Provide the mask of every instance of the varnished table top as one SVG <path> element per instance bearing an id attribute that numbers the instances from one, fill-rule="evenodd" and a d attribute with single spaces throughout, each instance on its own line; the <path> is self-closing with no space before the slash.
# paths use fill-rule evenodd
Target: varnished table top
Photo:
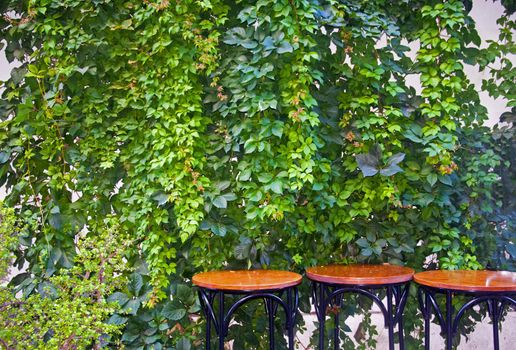
<path id="1" fill-rule="evenodd" d="M 261 291 L 266 290 L 281 289 L 295 286 L 300 284 L 302 279 L 301 275 L 293 272 L 277 270 L 224 270 L 222 271 L 212 271 L 196 274 L 192 279 L 192 283 L 200 287 L 218 290 L 239 291 Z"/>
<path id="2" fill-rule="evenodd" d="M 414 273 L 413 269 L 406 267 L 388 264 L 373 265 L 371 264 L 352 264 L 350 265 L 330 265 L 313 267 L 306 270 L 307 277 L 312 280 L 325 283 L 359 285 L 377 285 L 403 283 L 411 280 Z"/>
<path id="3" fill-rule="evenodd" d="M 461 291 L 478 292 L 516 292 L 516 273 L 507 271 L 467 270 L 435 270 L 416 273 L 414 277 L 415 282 L 422 285 L 436 288 Z"/>

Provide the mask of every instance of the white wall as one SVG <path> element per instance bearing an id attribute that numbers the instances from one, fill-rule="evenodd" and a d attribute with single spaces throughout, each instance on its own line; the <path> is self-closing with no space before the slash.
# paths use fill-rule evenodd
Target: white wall
<path id="1" fill-rule="evenodd" d="M 498 40 L 498 26 L 496 21 L 503 13 L 504 8 L 499 1 L 494 2 L 491 0 L 475 0 L 470 15 L 475 20 L 477 29 L 483 42 L 482 45 L 483 47 L 487 46 L 486 40 Z M 501 114 L 506 111 L 506 101 L 501 99 L 495 100 L 489 96 L 486 92 L 480 91 L 482 80 L 489 78 L 489 72 L 479 72 L 478 67 L 466 66 L 465 69 L 466 73 L 474 84 L 478 87 L 479 94 L 482 102 L 487 108 L 489 113 L 489 119 L 485 124 L 491 126 L 497 123 Z M 513 55 L 510 57 L 513 64 L 516 64 L 516 56 Z"/>
<path id="2" fill-rule="evenodd" d="M 0 80 L 4 81 L 9 78 L 10 74 L 10 70 L 11 68 L 6 58 L 5 57 L 4 49 L 3 48 L 0 52 Z"/>

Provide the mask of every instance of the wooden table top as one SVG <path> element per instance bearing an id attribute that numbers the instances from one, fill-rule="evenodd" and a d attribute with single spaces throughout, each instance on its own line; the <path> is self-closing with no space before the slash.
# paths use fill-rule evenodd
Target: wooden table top
<path id="1" fill-rule="evenodd" d="M 416 273 L 413 279 L 419 284 L 437 288 L 461 291 L 478 292 L 516 292 L 516 273 L 505 271 L 490 271 L 484 270 L 480 271 L 468 270 L 435 270 Z"/>
<path id="2" fill-rule="evenodd" d="M 372 285 L 391 284 L 407 282 L 411 280 L 415 271 L 410 268 L 401 266 L 386 264 L 375 265 L 365 264 L 352 264 L 350 265 L 330 265 L 308 268 L 305 273 L 309 279 L 320 282 L 327 283 L 354 285 Z"/>
<path id="3" fill-rule="evenodd" d="M 277 289 L 282 289 L 295 286 L 300 284 L 302 279 L 301 275 L 293 272 L 277 270 L 224 270 L 222 271 L 211 271 L 197 274 L 193 276 L 192 281 L 197 286 L 210 289 L 234 291 L 259 291 Z"/>

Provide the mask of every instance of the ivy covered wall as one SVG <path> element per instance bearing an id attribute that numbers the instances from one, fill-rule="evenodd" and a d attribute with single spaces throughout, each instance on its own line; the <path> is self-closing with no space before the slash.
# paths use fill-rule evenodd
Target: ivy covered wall
<path id="1" fill-rule="evenodd" d="M 499 20 L 501 38 L 484 49 L 469 13 L 470 1 L 293 1 L 190 1 L 26 0 L 2 2 L 0 28 L 8 60 L 22 63 L 2 85 L 0 145 L 0 185 L 9 189 L 5 204 L 16 216 L 18 242 L 10 250 L 11 265 L 28 268 L 12 280 L 7 295 L 21 291 L 24 297 L 45 294 L 45 285 L 60 285 L 59 275 L 74 279 L 74 268 L 102 266 L 100 261 L 86 263 L 78 252 L 79 237 L 104 237 L 107 230 L 117 238 L 107 242 L 126 241 L 121 274 L 127 280 L 112 291 L 92 282 L 101 292 L 96 316 L 114 326 L 83 335 L 96 347 L 189 349 L 203 346 L 199 307 L 189 279 L 198 271 L 226 268 L 278 268 L 302 271 L 307 266 L 327 263 L 388 262 L 422 268 L 468 269 L 487 268 L 514 269 L 514 140 L 515 96 L 514 71 L 508 55 L 515 53 L 513 3 L 504 1 L 508 11 Z M 477 65 L 493 77 L 484 82 L 483 90 L 509 100 L 502 125 L 492 130 L 482 126 L 488 113 L 464 72 L 465 65 Z M 259 317 L 264 309 L 254 305 L 239 313 L 229 335 L 238 349 L 264 348 L 267 340 Z M 55 326 L 29 333 L 37 339 L 62 339 L 52 333 L 61 330 L 71 342 L 84 336 Z M 34 327 L 34 318 L 57 322 L 56 316 L 37 314 L 19 321 L 23 327 Z M 24 344 L 17 333 L 0 333 L 0 339 L 11 347 Z M 307 286 L 303 286 L 301 310 L 310 311 Z M 350 314 L 369 307 L 363 300 L 344 311 Z M 408 305 L 413 327 L 419 324 L 413 303 Z M 408 76 L 419 79 L 421 90 L 407 84 Z M 415 332 L 407 338 L 412 347 L 419 343 Z M 258 332 L 243 332 L 242 322 L 249 325 Z M 418 46 L 415 56 L 408 54 L 410 44 Z M 10 313 L 15 305 L 0 310 Z M 343 342 L 352 348 L 350 337 Z"/>

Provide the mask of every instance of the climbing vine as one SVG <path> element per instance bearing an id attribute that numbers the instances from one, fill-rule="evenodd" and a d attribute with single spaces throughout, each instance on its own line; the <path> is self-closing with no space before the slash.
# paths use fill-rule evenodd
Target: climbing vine
<path id="1" fill-rule="evenodd" d="M 95 326 L 75 334 L 58 328 L 49 320 L 46 336 L 36 340 L 13 333 L 0 333 L 0 339 L 9 344 L 26 344 L 30 341 L 61 350 L 64 338 L 78 346 L 172 349 L 201 348 L 204 344 L 199 305 L 190 281 L 194 273 L 212 268 L 278 268 L 299 271 L 316 264 L 361 262 L 405 264 L 419 270 L 438 266 L 445 269 L 514 268 L 514 172 L 514 73 L 509 55 L 515 54 L 513 6 L 505 1 L 507 12 L 499 19 L 500 39 L 482 47 L 467 1 L 238 0 L 137 1 L 22 0 L 1 2 L 0 33 L 7 60 L 14 64 L 10 78 L 1 84 L 0 116 L 0 185 L 7 189 L 5 204 L 12 215 L 2 225 L 2 233 L 12 227 L 19 235 L 1 236 L 0 277 L 7 266 L 22 270 L 0 294 L 6 300 L 21 295 L 42 304 L 57 300 L 65 307 L 74 310 L 71 285 L 96 258 L 81 255 L 79 236 L 85 238 L 94 254 L 102 254 L 93 241 L 122 245 L 119 279 L 111 288 L 83 280 L 84 288 L 96 288 L 100 299 L 83 299 L 98 315 Z M 263 348 L 267 343 L 260 305 L 249 305 L 237 314 L 228 337 L 238 349 Z M 492 129 L 482 126 L 489 113 L 479 100 L 478 89 L 509 101 L 501 124 Z M 359 338 L 342 332 L 345 347 L 375 348 L 375 331 L 365 317 Z M 477 65 L 490 74 L 481 87 L 472 85 L 465 73 L 465 65 Z M 413 320 L 407 323 L 407 343 L 413 347 L 419 344 L 415 303 L 407 305 Z M 343 309 L 346 318 L 371 307 L 363 299 Z M 301 286 L 301 311 L 310 312 L 309 289 Z M 47 315 L 29 313 L 36 323 Z M 49 288 L 60 289 L 63 294 L 48 294 Z M 25 317 L 20 324 L 30 328 L 31 320 Z M 116 237 L 106 242 L 106 231 Z M 277 336 L 279 349 L 285 341 Z"/>

